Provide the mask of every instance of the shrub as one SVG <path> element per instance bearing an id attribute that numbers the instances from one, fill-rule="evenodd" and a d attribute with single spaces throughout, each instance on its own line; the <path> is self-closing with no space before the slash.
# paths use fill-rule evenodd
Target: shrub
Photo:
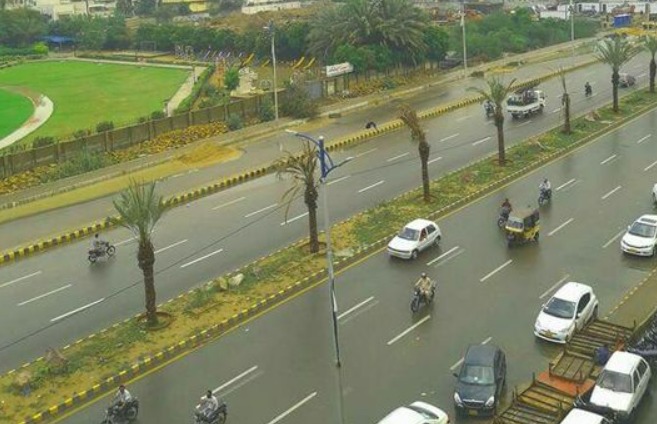
<path id="1" fill-rule="evenodd" d="M 283 101 L 280 106 L 283 114 L 291 116 L 295 118 L 310 118 L 315 117 L 318 113 L 318 105 L 316 101 L 312 100 L 306 88 L 297 83 L 287 83 L 283 97 Z"/>
<path id="2" fill-rule="evenodd" d="M 230 114 L 228 118 L 226 123 L 230 131 L 238 130 L 244 127 L 242 119 L 239 115 L 234 114 Z"/>
<path id="3" fill-rule="evenodd" d="M 74 139 L 78 140 L 83 138 L 91 134 L 91 131 L 87 129 L 81 129 L 81 130 L 74 131 L 72 135 Z"/>
<path id="4" fill-rule="evenodd" d="M 44 43 L 42 42 L 38 42 L 33 45 L 32 48 L 33 53 L 39 55 L 47 55 L 49 51 L 49 50 L 48 46 Z"/>
<path id="5" fill-rule="evenodd" d="M 96 129 L 97 133 L 100 133 L 114 129 L 114 125 L 112 121 L 104 121 L 102 122 L 101 122 L 96 125 Z"/>
<path id="6" fill-rule="evenodd" d="M 478 78 L 483 78 L 484 76 L 484 71 L 475 71 L 471 73 L 471 77 Z"/>
<path id="7" fill-rule="evenodd" d="M 74 155 L 71 159 L 64 162 L 51 173 L 45 175 L 46 181 L 50 181 L 77 175 L 99 169 L 106 166 L 110 163 L 102 153 L 91 153 L 88 149 L 84 149 Z"/>
<path id="8" fill-rule="evenodd" d="M 262 102 L 260 106 L 259 114 L 259 118 L 261 122 L 266 122 L 271 121 L 275 118 L 275 114 L 274 107 L 273 103 L 269 97 L 265 97 Z"/>
<path id="9" fill-rule="evenodd" d="M 382 80 L 384 89 L 388 90 L 396 88 L 398 84 L 397 83 L 394 79 L 387 77 Z"/>
<path id="10" fill-rule="evenodd" d="M 32 144 L 34 148 L 43 147 L 44 147 L 55 144 L 57 142 L 56 141 L 55 137 L 49 136 L 44 136 L 40 137 L 36 137 L 33 141 Z"/>
<path id="11" fill-rule="evenodd" d="M 156 120 L 165 118 L 166 116 L 165 112 L 160 110 L 155 110 L 157 111 L 152 112 L 150 116 L 151 120 Z"/>

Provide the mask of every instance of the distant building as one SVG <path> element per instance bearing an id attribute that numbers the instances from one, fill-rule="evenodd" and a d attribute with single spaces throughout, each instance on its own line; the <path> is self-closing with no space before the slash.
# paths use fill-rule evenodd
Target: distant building
<path id="1" fill-rule="evenodd" d="M 87 2 L 83 1 L 59 0 L 10 0 L 6 5 L 6 9 L 25 8 L 34 9 L 56 21 L 65 16 L 80 15 L 88 14 L 98 16 L 110 16 L 113 12 L 116 4 L 115 0 L 106 1 L 100 0 L 89 0 L 87 9 Z"/>
<path id="2" fill-rule="evenodd" d="M 161 5 L 166 5 L 187 4 L 189 8 L 192 13 L 203 13 L 208 11 L 209 6 L 209 2 L 204 0 L 161 0 Z"/>
<path id="3" fill-rule="evenodd" d="M 247 14 L 253 14 L 265 11 L 276 11 L 288 9 L 298 9 L 311 4 L 311 2 L 303 1 L 269 0 L 245 0 L 241 10 L 242 13 Z"/>

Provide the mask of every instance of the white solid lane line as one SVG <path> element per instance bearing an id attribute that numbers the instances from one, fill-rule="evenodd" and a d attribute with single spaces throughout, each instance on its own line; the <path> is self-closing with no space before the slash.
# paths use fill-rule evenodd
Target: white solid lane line
<path id="1" fill-rule="evenodd" d="M 172 244 L 168 246 L 162 248 L 155 251 L 154 254 L 158 254 L 172 248 L 182 244 L 188 241 L 189 240 L 186 239 L 179 241 Z"/>
<path id="2" fill-rule="evenodd" d="M 612 155 L 600 162 L 600 165 L 604 165 L 618 157 L 616 156 L 618 155 L 614 154 Z"/>
<path id="3" fill-rule="evenodd" d="M 656 165 L 657 165 L 657 161 L 656 161 L 652 163 L 643 169 L 645 170 L 643 171 L 647 171 L 649 170 Z"/>
<path id="4" fill-rule="evenodd" d="M 219 249 L 215 251 L 196 259 L 184 264 L 179 267 L 181 268 L 185 268 L 189 266 L 205 259 L 219 253 L 223 252 L 223 249 Z"/>
<path id="5" fill-rule="evenodd" d="M 450 135 L 442 138 L 442 139 L 439 140 L 439 142 L 445 142 L 449 140 L 459 136 L 460 134 L 461 133 L 457 133 Z"/>
<path id="6" fill-rule="evenodd" d="M 49 321 L 51 322 L 55 322 L 62 319 L 80 312 L 89 308 L 104 301 L 105 297 L 100 299 L 83 306 L 71 311 L 54 318 Z"/>
<path id="7" fill-rule="evenodd" d="M 461 122 L 471 117 L 473 115 L 465 115 L 467 116 L 460 117 L 456 119 L 457 122 Z"/>
<path id="8" fill-rule="evenodd" d="M 576 180 L 577 179 L 573 178 L 557 187 L 556 188 L 556 189 L 554 190 L 559 191 L 565 187 L 575 182 Z"/>
<path id="9" fill-rule="evenodd" d="M 214 207 L 210 210 L 216 210 L 235 204 L 240 202 L 246 199 L 246 197 L 241 197 L 239 198 L 220 205 Z"/>
<path id="10" fill-rule="evenodd" d="M 438 157 L 428 161 L 428 162 L 426 163 L 431 164 L 440 160 L 444 158 L 441 157 Z"/>
<path id="11" fill-rule="evenodd" d="M 638 77 L 635 78 L 641 78 L 647 75 L 645 72 L 643 73 L 642 73 L 636 76 Z"/>
<path id="12" fill-rule="evenodd" d="M 326 185 L 329 186 L 336 183 L 343 181 L 351 177 L 348 175 L 347 175 L 331 181 L 327 182 Z"/>
<path id="13" fill-rule="evenodd" d="M 281 226 L 283 226 L 293 222 L 302 218 L 308 215 L 309 213 L 310 212 L 306 212 L 302 214 L 285 221 L 280 223 Z"/>
<path id="14" fill-rule="evenodd" d="M 38 275 L 42 273 L 42 271 L 38 271 L 22 277 L 20 277 L 5 283 L 1 284 L 0 283 L 0 288 L 3 288 L 25 280 Z"/>
<path id="15" fill-rule="evenodd" d="M 282 413 L 272 420 L 266 424 L 275 424 L 282 420 L 286 417 L 304 404 L 313 399 L 317 394 L 317 392 L 313 392 L 287 410 Z"/>
<path id="16" fill-rule="evenodd" d="M 420 325 L 427 321 L 431 318 L 431 315 L 427 315 L 419 321 L 410 327 L 405 330 L 404 331 L 387 342 L 388 347 L 400 339 L 404 336 L 412 331 Z"/>
<path id="17" fill-rule="evenodd" d="M 512 258 L 503 264 L 498 267 L 480 279 L 480 282 L 484 282 L 498 272 L 513 262 Z"/>
<path id="18" fill-rule="evenodd" d="M 641 144 L 642 143 L 651 137 L 651 134 L 648 134 L 637 141 L 637 144 Z"/>
<path id="19" fill-rule="evenodd" d="M 372 301 L 375 298 L 372 296 L 354 306 L 341 314 L 337 316 L 338 320 L 339 320 L 353 312 L 363 306 Z"/>
<path id="20" fill-rule="evenodd" d="M 517 127 L 521 127 L 529 124 L 533 122 L 530 120 L 523 122 L 515 126 Z"/>
<path id="21" fill-rule="evenodd" d="M 119 246 L 135 241 L 136 239 L 135 237 L 131 237 L 131 238 L 115 243 L 114 246 Z"/>
<path id="22" fill-rule="evenodd" d="M 602 248 L 606 248 L 610 245 L 622 235 L 624 234 L 626 230 L 621 230 L 603 245 L 602 244 Z"/>
<path id="23" fill-rule="evenodd" d="M 40 295 L 19 303 L 18 302 L 17 306 L 23 306 L 51 295 L 66 289 L 70 288 L 73 284 L 68 284 L 63 286 L 46 293 Z"/>
<path id="24" fill-rule="evenodd" d="M 358 190 L 358 193 L 362 193 L 368 190 L 378 186 L 384 183 L 385 181 L 386 180 L 381 180 L 369 186 Z"/>
<path id="25" fill-rule="evenodd" d="M 571 275 L 567 274 L 563 277 L 552 286 L 539 296 L 539 299 L 542 299 L 566 281 L 570 276 Z"/>
<path id="26" fill-rule="evenodd" d="M 450 254 L 456 250 L 459 249 L 459 246 L 454 246 L 454 247 L 443 253 L 426 264 L 428 266 L 429 266 L 443 258 Z"/>
<path id="27" fill-rule="evenodd" d="M 550 232 L 549 231 L 548 236 L 551 236 L 559 231 L 569 224 L 574 221 L 574 218 L 571 218 L 569 219 L 560 225 Z"/>
<path id="28" fill-rule="evenodd" d="M 614 193 L 621 189 L 623 187 L 621 186 L 620 185 L 615 188 L 601 197 L 602 200 L 604 200 L 606 199 Z"/>
<path id="29" fill-rule="evenodd" d="M 410 152 L 407 152 L 402 154 L 386 159 L 388 160 L 385 161 L 390 162 L 391 162 L 404 157 L 410 155 Z"/>
<path id="30" fill-rule="evenodd" d="M 555 109 L 551 112 L 553 113 L 556 113 L 562 110 L 561 109 L 560 107 Z"/>
<path id="31" fill-rule="evenodd" d="M 355 155 L 354 158 L 358 158 L 370 153 L 371 153 L 377 150 L 377 148 L 373 148 L 366 151 Z"/>
<path id="32" fill-rule="evenodd" d="M 488 136 L 472 143 L 473 146 L 476 146 L 485 142 L 491 139 L 491 138 L 492 137 Z"/>
<path id="33" fill-rule="evenodd" d="M 246 218 L 252 217 L 253 216 L 257 214 L 265 211 L 276 207 L 278 204 L 276 203 L 265 207 L 261 209 L 250 213 L 244 216 Z"/>
<path id="34" fill-rule="evenodd" d="M 257 370 L 259 366 L 253 366 L 247 370 L 230 380 L 218 387 L 213 390 L 211 391 L 216 394 L 230 385 L 243 378 L 249 374 Z"/>
<path id="35" fill-rule="evenodd" d="M 460 359 L 450 367 L 450 371 L 455 371 L 464 361 L 464 357 L 463 357 Z M 491 341 L 493 337 L 489 337 L 480 343 L 481 345 L 485 345 Z"/>

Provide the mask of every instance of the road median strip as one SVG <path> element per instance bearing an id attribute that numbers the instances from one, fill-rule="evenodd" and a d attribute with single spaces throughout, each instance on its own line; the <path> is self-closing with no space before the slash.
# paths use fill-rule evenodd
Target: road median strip
<path id="1" fill-rule="evenodd" d="M 96 232 L 112 229 L 118 221 L 118 216 L 112 216 L 104 219 L 58 235 L 4 252 L 0 256 L 0 265 L 8 263 L 54 247 L 86 237 Z M 218 182 L 207 185 L 169 197 L 165 202 L 167 207 L 173 207 L 185 204 L 266 175 L 276 171 L 273 162 L 224 179 Z M 345 148 L 353 145 L 403 128 L 402 120 L 396 119 L 380 125 L 377 129 L 364 130 L 337 140 L 327 145 L 326 150 L 330 152 Z M 419 112 L 418 116 L 422 119 L 429 119 L 482 101 L 482 96 L 474 96 L 445 105 L 432 108 Z M 514 84 L 514 88 L 518 89 L 539 84 L 558 75 L 560 71 L 553 71 L 539 77 Z M 595 64 L 598 60 L 589 60 L 565 69 L 566 73 Z"/>

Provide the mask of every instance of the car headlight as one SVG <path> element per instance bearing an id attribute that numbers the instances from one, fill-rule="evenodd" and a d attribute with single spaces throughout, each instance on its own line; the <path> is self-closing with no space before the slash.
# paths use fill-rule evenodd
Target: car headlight
<path id="1" fill-rule="evenodd" d="M 492 407 L 494 405 L 495 401 L 495 397 L 493 396 L 492 396 L 485 402 L 485 406 L 488 407 Z"/>
<path id="2" fill-rule="evenodd" d="M 462 406 L 462 401 L 458 393 L 455 392 L 454 395 L 454 401 L 457 405 Z"/>

